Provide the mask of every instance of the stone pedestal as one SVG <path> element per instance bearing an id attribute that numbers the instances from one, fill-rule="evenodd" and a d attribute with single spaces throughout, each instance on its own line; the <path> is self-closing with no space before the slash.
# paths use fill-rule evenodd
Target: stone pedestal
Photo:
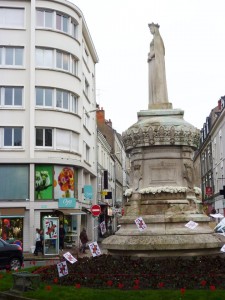
<path id="1" fill-rule="evenodd" d="M 209 225 L 210 219 L 202 212 L 200 189 L 195 187 L 193 169 L 193 156 L 199 140 L 199 131 L 190 124 L 183 120 L 183 111 L 170 109 L 160 109 L 156 110 L 142 111 L 138 114 L 138 122 L 131 126 L 123 135 L 126 152 L 130 155 L 131 161 L 131 187 L 127 193 L 127 201 L 125 205 L 125 214 L 120 220 L 121 227 L 114 235 L 107 238 L 102 242 L 102 246 L 107 249 L 109 253 L 116 255 L 153 256 L 164 256 L 218 253 L 225 241 L 224 237 L 215 234 Z M 141 216 L 147 226 L 145 230 L 139 231 L 134 220 Z M 190 229 L 185 226 L 190 220 L 199 224 L 195 229 Z"/>

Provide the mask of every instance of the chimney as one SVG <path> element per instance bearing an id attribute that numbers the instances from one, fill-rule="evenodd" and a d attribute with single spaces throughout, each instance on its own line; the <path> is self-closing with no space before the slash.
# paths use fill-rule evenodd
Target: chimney
<path id="1" fill-rule="evenodd" d="M 105 122 L 105 110 L 104 112 L 103 108 L 100 109 L 96 111 L 97 123 L 100 124 L 104 124 Z"/>
<path id="2" fill-rule="evenodd" d="M 112 123 L 111 119 L 107 120 L 106 119 L 106 124 L 112 128 Z"/>

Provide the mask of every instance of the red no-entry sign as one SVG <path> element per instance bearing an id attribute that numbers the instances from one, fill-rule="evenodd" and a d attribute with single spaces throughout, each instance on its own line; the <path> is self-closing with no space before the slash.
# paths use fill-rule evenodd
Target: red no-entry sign
<path id="1" fill-rule="evenodd" d="M 91 212 L 94 217 L 98 217 L 100 215 L 101 211 L 101 207 L 99 205 L 95 204 L 96 205 L 92 205 L 91 210 Z"/>

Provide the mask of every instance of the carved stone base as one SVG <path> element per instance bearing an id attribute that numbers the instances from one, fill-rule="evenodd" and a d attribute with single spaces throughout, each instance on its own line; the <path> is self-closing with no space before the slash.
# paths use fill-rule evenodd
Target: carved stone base
<path id="1" fill-rule="evenodd" d="M 159 215 L 145 216 L 144 220 L 147 226 L 145 230 L 141 232 L 138 230 L 133 218 L 131 216 L 121 218 L 121 229 L 114 234 L 103 240 L 102 245 L 103 248 L 108 250 L 109 253 L 113 255 L 141 256 L 152 257 L 160 256 L 189 255 L 200 254 L 219 253 L 221 248 L 225 242 L 225 237 L 214 233 L 208 224 L 208 217 L 204 215 L 195 215 L 185 215 L 173 216 Z M 192 230 L 184 226 L 191 219 L 199 224 L 196 228 Z"/>

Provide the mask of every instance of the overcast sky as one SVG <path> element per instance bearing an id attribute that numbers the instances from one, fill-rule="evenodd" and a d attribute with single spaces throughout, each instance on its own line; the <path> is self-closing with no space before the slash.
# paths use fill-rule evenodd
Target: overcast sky
<path id="1" fill-rule="evenodd" d="M 83 13 L 99 57 L 99 62 L 96 66 L 97 102 L 105 110 L 106 118 L 112 120 L 114 129 L 121 133 L 137 122 L 137 112 L 148 109 L 148 70 L 147 57 L 152 36 L 147 25 L 153 22 L 160 24 L 160 32 L 164 42 L 165 48 L 166 75 L 169 101 L 173 103 L 173 108 L 179 108 L 184 110 L 184 119 L 201 130 L 206 118 L 217 104 L 219 98 L 225 94 L 225 0 L 219 0 L 101 0 L 70 0 L 80 8 Z"/>

